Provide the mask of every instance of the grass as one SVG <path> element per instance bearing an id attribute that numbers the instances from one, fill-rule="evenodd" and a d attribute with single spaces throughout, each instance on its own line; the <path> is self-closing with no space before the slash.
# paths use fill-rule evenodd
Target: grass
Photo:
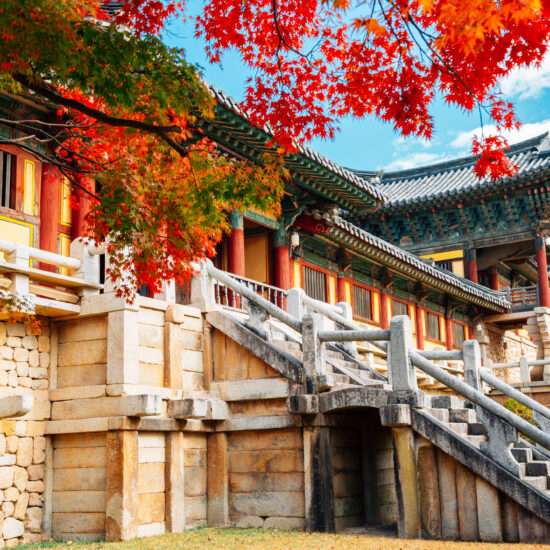
<path id="1" fill-rule="evenodd" d="M 548 545 L 519 544 L 458 543 L 445 541 L 407 540 L 362 534 L 332 534 L 308 533 L 297 531 L 283 531 L 266 529 L 210 528 L 198 528 L 179 534 L 172 534 L 141 539 L 118 543 L 79 543 L 75 542 L 61 543 L 49 542 L 35 545 L 21 546 L 20 550 L 27 549 L 50 548 L 61 550 L 94 550 L 98 549 L 113 550 L 157 550 L 180 549 L 190 550 L 219 549 L 284 550 L 288 549 L 313 550 L 324 549 L 329 550 L 486 550 L 521 550 L 550 549 Z"/>

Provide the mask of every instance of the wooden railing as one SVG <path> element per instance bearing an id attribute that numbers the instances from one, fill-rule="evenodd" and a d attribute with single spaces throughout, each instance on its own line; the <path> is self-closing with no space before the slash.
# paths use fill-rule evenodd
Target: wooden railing
<path id="1" fill-rule="evenodd" d="M 93 248 L 80 241 L 74 241 L 71 245 L 71 257 L 69 257 L 0 239 L 0 251 L 3 257 L 0 261 L 0 290 L 25 299 L 28 309 L 27 313 L 39 313 L 45 315 L 57 315 L 78 313 L 80 309 L 78 304 L 82 295 L 99 293 L 102 287 L 99 281 L 99 263 Z M 59 271 L 66 270 L 68 274 L 58 273 L 58 267 Z M 54 267 L 51 271 L 48 266 Z"/>
<path id="2" fill-rule="evenodd" d="M 232 274 L 228 274 L 236 281 L 273 304 L 283 309 L 286 309 L 286 298 L 287 292 L 283 289 L 243 277 L 240 277 Z M 241 301 L 236 293 L 227 287 L 220 281 L 216 280 L 214 286 L 214 291 L 216 303 L 230 308 L 244 309 Z"/>
<path id="3" fill-rule="evenodd" d="M 501 295 L 506 298 L 506 300 L 510 302 L 512 306 L 512 310 L 530 309 L 539 305 L 538 290 L 537 284 L 532 286 L 513 288 L 506 288 L 497 292 Z"/>

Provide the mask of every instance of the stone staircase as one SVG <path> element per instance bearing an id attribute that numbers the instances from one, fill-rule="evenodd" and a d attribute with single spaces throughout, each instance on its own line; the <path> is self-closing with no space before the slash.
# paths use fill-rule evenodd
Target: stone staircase
<path id="1" fill-rule="evenodd" d="M 477 417 L 476 412 L 470 403 L 455 396 L 431 396 L 431 407 L 423 410 L 444 424 L 477 448 L 482 447 L 488 440 L 486 427 Z M 550 455 L 538 449 L 525 440 L 520 438 L 510 449 L 513 458 L 517 461 L 519 469 L 519 478 L 550 497 Z"/>
<path id="2" fill-rule="evenodd" d="M 340 351 L 334 346 L 328 346 L 327 353 L 327 373 L 332 375 L 336 385 L 334 389 L 340 389 L 366 386 L 379 389 L 391 390 L 391 386 L 385 377 L 361 361 L 344 352 Z M 303 357 L 303 349 L 300 335 L 291 329 L 275 321 L 270 321 L 270 336 L 271 342 L 282 350 L 288 353 L 302 363 Z"/>

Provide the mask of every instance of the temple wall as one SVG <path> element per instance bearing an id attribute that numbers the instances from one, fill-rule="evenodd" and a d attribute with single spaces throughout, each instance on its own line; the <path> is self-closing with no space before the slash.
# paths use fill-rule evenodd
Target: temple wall
<path id="1" fill-rule="evenodd" d="M 46 455 L 45 420 L 49 417 L 48 380 L 51 362 L 55 360 L 55 346 L 51 346 L 57 335 L 53 336 L 48 320 L 40 319 L 40 333 L 19 323 L 11 324 L 0 320 L 0 396 L 30 393 L 35 397 L 34 406 L 28 414 L 22 417 L 0 421 L 0 546 L 12 546 L 22 543 L 38 542 L 42 540 L 41 529 L 45 484 L 45 461 Z"/>

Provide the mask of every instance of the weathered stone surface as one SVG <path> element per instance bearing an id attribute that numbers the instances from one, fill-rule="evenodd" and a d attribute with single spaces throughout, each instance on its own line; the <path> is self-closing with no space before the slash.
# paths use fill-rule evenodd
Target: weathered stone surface
<path id="1" fill-rule="evenodd" d="M 38 348 L 38 340 L 36 336 L 24 336 L 22 339 L 22 346 L 26 348 L 28 350 L 33 350 Z M 50 350 L 46 350 L 44 351 L 48 351 Z"/>
<path id="2" fill-rule="evenodd" d="M 13 466 L 0 466 L 0 489 L 6 489 L 12 486 L 14 478 L 15 470 Z"/>
<path id="3" fill-rule="evenodd" d="M 262 528 L 264 525 L 264 521 L 261 517 L 255 516 L 245 516 L 237 520 L 236 527 L 243 528 Z"/>
<path id="4" fill-rule="evenodd" d="M 2 533 L 2 537 L 5 539 L 11 539 L 19 537 L 23 535 L 24 531 L 24 526 L 23 522 L 16 519 L 12 517 L 9 517 L 4 520 L 4 523 Z"/>
<path id="5" fill-rule="evenodd" d="M 475 541 L 479 539 L 478 521 L 475 474 L 458 462 L 456 464 L 456 487 L 460 536 L 460 540 L 465 541 Z"/>
<path id="6" fill-rule="evenodd" d="M 36 465 L 32 465 L 27 468 L 28 480 L 35 481 L 35 480 L 39 480 L 44 478 L 44 466 L 41 464 L 34 464 Z"/>
<path id="7" fill-rule="evenodd" d="M 173 432 L 167 435 L 166 442 L 166 457 L 165 480 L 165 487 L 166 491 L 165 498 L 166 505 L 165 516 L 166 529 L 170 532 L 180 532 L 184 530 L 186 521 L 185 486 L 185 478 L 187 475 L 184 468 L 184 456 L 185 450 L 184 441 L 185 437 L 183 433 L 179 432 Z"/>
<path id="8" fill-rule="evenodd" d="M 267 517 L 264 522 L 264 528 L 271 528 L 283 530 L 303 530 L 305 527 L 305 522 L 304 518 L 298 517 Z"/>
<path id="9" fill-rule="evenodd" d="M 106 518 L 105 513 L 54 513 L 52 516 L 52 529 L 54 533 L 70 533 L 72 541 L 74 538 L 74 534 L 89 533 L 99 533 L 104 534 L 106 526 Z"/>
<path id="10" fill-rule="evenodd" d="M 25 437 L 20 439 L 18 446 L 16 457 L 16 464 L 20 466 L 26 467 L 32 465 L 33 451 L 33 438 Z"/>
<path id="11" fill-rule="evenodd" d="M 105 512 L 105 491 L 55 491 L 53 495 L 53 503 L 52 512 Z"/>
<path id="12" fill-rule="evenodd" d="M 139 464 L 138 473 L 138 493 L 149 493 L 164 492 L 165 488 L 164 469 L 164 463 L 158 462 L 144 463 Z"/>
<path id="13" fill-rule="evenodd" d="M 12 517 L 15 509 L 15 506 L 13 502 L 9 501 L 4 501 L 2 504 L 2 513 L 4 517 Z"/>
<path id="14" fill-rule="evenodd" d="M 500 505 L 498 490 L 496 489 L 486 481 L 478 476 L 476 476 L 476 488 L 479 534 L 480 539 L 484 542 L 502 542 L 502 523 Z"/>
<path id="15" fill-rule="evenodd" d="M 15 487 L 11 487 L 9 488 L 4 490 L 4 499 L 5 501 L 16 502 L 19 497 L 20 493 L 18 489 Z"/>
<path id="16" fill-rule="evenodd" d="M 441 535 L 443 539 L 450 540 L 457 540 L 460 534 L 458 516 L 458 507 L 455 478 L 456 474 L 456 463 L 452 457 L 438 449 L 437 454 L 438 473 L 439 483 L 439 496 L 441 512 Z"/>
<path id="17" fill-rule="evenodd" d="M 24 520 L 26 516 L 26 512 L 29 502 L 29 493 L 22 493 L 16 501 L 15 508 L 13 516 L 17 519 Z"/>
<path id="18" fill-rule="evenodd" d="M 76 366 L 89 365 L 101 363 L 106 363 L 107 359 L 107 342 L 104 340 L 91 340 L 86 342 L 70 342 L 62 344 L 60 343 L 58 347 L 58 366 L 62 367 L 71 366 Z M 40 364 L 42 367 L 42 358 L 44 354 L 40 354 Z"/>
<path id="19" fill-rule="evenodd" d="M 53 491 L 104 491 L 106 482 L 106 473 L 105 468 L 62 468 L 60 469 L 55 469 L 53 477 Z"/>
<path id="20" fill-rule="evenodd" d="M 437 472 L 437 465 L 435 448 L 431 445 L 428 445 L 419 447 L 418 454 L 419 488 L 420 492 L 421 506 L 421 516 L 423 532 L 430 538 L 439 538 L 441 535 L 441 523 L 440 504 L 438 476 L 434 474 Z"/>
<path id="21" fill-rule="evenodd" d="M 231 504 L 232 515 L 268 516 L 272 515 L 283 516 L 304 516 L 304 492 L 264 492 L 253 494 L 241 494 L 237 493 L 232 495 Z"/>
<path id="22" fill-rule="evenodd" d="M 155 523 L 164 521 L 165 517 L 165 495 L 162 493 L 148 493 L 146 494 L 140 494 L 138 498 L 139 505 L 138 520 L 139 524 Z"/>
<path id="23" fill-rule="evenodd" d="M 7 331 L 7 335 L 10 336 L 22 337 L 26 335 L 26 332 L 24 324 L 20 323 L 8 323 L 6 326 Z"/>
<path id="24" fill-rule="evenodd" d="M 106 397 L 91 399 L 77 399 L 69 401 L 54 402 L 52 406 L 52 420 L 69 418 L 73 419 L 103 417 L 108 416 L 139 416 L 156 415 L 162 413 L 162 399 L 158 396 L 148 394 L 143 395 L 134 395 L 115 397 Z"/>
<path id="25" fill-rule="evenodd" d="M 14 475 L 14 482 L 13 482 L 15 486 L 20 492 L 24 491 L 27 485 L 28 481 L 28 474 L 25 468 L 20 467 L 16 467 Z"/>
<path id="26" fill-rule="evenodd" d="M 27 518 L 26 525 L 27 523 L 27 528 L 30 532 L 37 533 L 41 531 L 42 509 L 38 507 L 28 507 L 26 514 Z"/>
<path id="27" fill-rule="evenodd" d="M 208 509 L 207 511 L 209 524 L 212 525 L 222 526 L 227 524 L 229 520 L 229 484 L 228 480 L 229 464 L 228 439 L 226 433 L 221 432 L 209 435 L 207 442 L 208 454 L 207 471 Z"/>
<path id="28" fill-rule="evenodd" d="M 268 491 L 268 492 L 277 491 L 302 491 L 304 488 L 304 478 L 303 473 L 299 472 L 293 473 L 269 473 L 257 472 L 255 473 L 231 473 L 229 476 L 229 485 L 232 492 L 237 493 L 250 493 Z M 337 481 L 335 477 L 335 492 L 336 490 Z M 362 487 L 359 483 L 359 491 Z"/>
<path id="29" fill-rule="evenodd" d="M 230 472 L 286 472 L 299 472 L 303 471 L 303 453 L 290 450 L 266 450 L 264 451 L 241 451 L 231 452 L 229 462 L 230 468 Z"/>

